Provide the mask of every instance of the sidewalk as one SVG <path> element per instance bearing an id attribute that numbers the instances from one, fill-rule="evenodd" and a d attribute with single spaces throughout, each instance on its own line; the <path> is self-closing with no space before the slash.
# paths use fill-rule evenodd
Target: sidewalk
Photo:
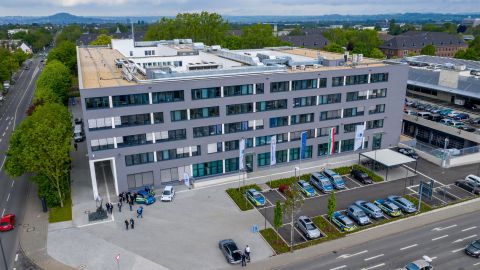
<path id="1" fill-rule="evenodd" d="M 25 214 L 23 223 L 21 227 L 20 238 L 20 246 L 27 258 L 38 267 L 48 270 L 65 270 L 74 269 L 57 261 L 48 255 L 47 248 L 47 239 L 49 227 L 48 213 L 43 213 L 40 202 L 37 195 L 37 185 L 31 184 L 27 195 Z"/>

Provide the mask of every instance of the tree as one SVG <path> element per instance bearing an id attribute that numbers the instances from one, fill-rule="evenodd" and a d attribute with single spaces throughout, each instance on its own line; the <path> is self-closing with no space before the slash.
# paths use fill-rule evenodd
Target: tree
<path id="1" fill-rule="evenodd" d="M 391 19 L 389 26 L 388 33 L 388 34 L 393 35 L 398 35 L 402 33 L 402 31 L 401 27 L 397 24 L 396 23 L 394 19 Z"/>
<path id="2" fill-rule="evenodd" d="M 380 59 L 384 59 L 385 57 L 385 56 L 381 50 L 377 48 L 373 48 L 369 53 L 367 56 L 368 57 Z"/>
<path id="3" fill-rule="evenodd" d="M 283 224 L 283 210 L 280 201 L 277 201 L 274 210 L 274 218 L 273 225 L 275 229 L 277 232 L 277 242 L 278 240 L 278 230 Z"/>
<path id="4" fill-rule="evenodd" d="M 429 55 L 434 56 L 436 51 L 436 49 L 433 45 L 429 44 L 430 45 L 427 45 L 421 49 L 421 54 L 425 55 Z"/>
<path id="5" fill-rule="evenodd" d="M 104 34 L 100 34 L 95 40 L 90 43 L 90 45 L 110 45 L 111 43 L 112 36 L 111 36 Z"/>
<path id="6" fill-rule="evenodd" d="M 331 43 L 327 45 L 323 48 L 326 51 L 339 53 L 343 53 L 345 50 L 343 47 L 335 43 Z"/>
<path id="7" fill-rule="evenodd" d="M 287 35 L 292 36 L 304 36 L 305 34 L 305 32 L 298 26 L 297 26 Z"/>
<path id="8" fill-rule="evenodd" d="M 294 225 L 294 221 L 296 214 L 300 211 L 302 206 L 304 202 L 304 198 L 301 193 L 298 189 L 296 184 L 292 183 L 286 196 L 286 199 L 284 203 L 284 211 L 289 214 L 291 215 L 291 241 L 290 250 L 293 251 L 294 240 L 293 235 Z"/>
<path id="9" fill-rule="evenodd" d="M 55 41 L 57 46 L 62 43 L 62 42 L 67 41 L 74 43 L 78 40 L 82 33 L 81 27 L 78 25 L 73 24 L 66 26 L 61 30 L 57 36 Z"/>
<path id="10" fill-rule="evenodd" d="M 55 99 L 50 92 L 48 93 L 49 89 L 55 96 L 57 96 L 59 101 L 65 104 L 68 100 L 68 94 L 71 87 L 71 83 L 72 77 L 67 67 L 58 61 L 54 60 L 55 61 L 49 61 L 44 70 L 37 80 L 36 86 L 40 91 L 40 93 L 35 95 L 35 96 L 39 95 L 44 97 L 48 97 L 46 101 L 55 101 Z"/>
<path id="11" fill-rule="evenodd" d="M 25 119 L 12 134 L 6 160 L 5 167 L 6 172 L 12 177 L 17 177 L 27 173 L 32 173 L 43 177 L 42 184 L 47 186 L 49 190 L 54 190 L 56 194 L 54 201 L 62 206 L 65 199 L 66 190 L 68 190 L 68 180 L 70 161 L 71 120 L 70 115 L 66 107 L 60 104 L 55 103 L 51 103 L 38 107 L 33 114 Z"/>
<path id="12" fill-rule="evenodd" d="M 73 42 L 67 41 L 63 41 L 54 48 L 49 52 L 48 57 L 47 64 L 53 61 L 57 60 L 64 64 L 71 72 L 72 74 L 76 74 L 77 67 L 77 63 L 76 46 Z"/>
<path id="13" fill-rule="evenodd" d="M 336 198 L 335 193 L 333 190 L 328 200 L 328 206 L 327 204 L 328 210 L 328 216 L 331 221 L 334 213 L 336 209 Z"/>
<path id="14" fill-rule="evenodd" d="M 271 25 L 267 24 L 254 24 L 256 25 L 248 26 L 243 28 L 241 36 L 242 44 L 242 48 L 247 48 L 251 49 L 268 47 L 279 46 L 289 44 L 282 41 L 277 37 L 273 35 L 273 30 Z"/>
<path id="15" fill-rule="evenodd" d="M 467 48 L 469 49 L 457 51 L 454 57 L 459 59 L 474 60 L 479 61 L 480 59 L 480 55 L 473 50 L 472 48 Z"/>

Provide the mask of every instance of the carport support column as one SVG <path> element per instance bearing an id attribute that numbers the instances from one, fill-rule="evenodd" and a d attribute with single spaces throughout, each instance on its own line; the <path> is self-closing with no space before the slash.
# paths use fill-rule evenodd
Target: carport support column
<path id="1" fill-rule="evenodd" d="M 387 165 L 386 172 L 386 177 L 385 181 L 388 181 L 388 176 L 389 168 Z"/>
<path id="2" fill-rule="evenodd" d="M 97 182 L 95 168 L 95 162 L 94 160 L 90 160 L 89 163 L 91 178 L 92 183 L 92 187 L 94 199 L 95 199 L 98 197 L 98 193 Z"/>

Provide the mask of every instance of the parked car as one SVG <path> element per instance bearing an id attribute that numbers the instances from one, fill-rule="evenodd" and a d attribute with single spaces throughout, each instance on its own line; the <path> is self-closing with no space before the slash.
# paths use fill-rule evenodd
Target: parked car
<path id="1" fill-rule="evenodd" d="M 471 103 L 470 102 L 466 102 L 464 105 L 465 108 L 472 110 L 475 110 L 473 111 L 480 109 L 480 105 Z"/>
<path id="2" fill-rule="evenodd" d="M 316 195 L 316 192 L 314 188 L 307 182 L 303 180 L 301 180 L 297 182 L 297 184 L 300 189 L 300 191 L 308 197 L 312 197 Z"/>
<path id="3" fill-rule="evenodd" d="M 242 252 L 237 246 L 235 242 L 231 239 L 224 239 L 226 240 L 221 240 L 219 243 L 219 247 L 225 257 L 227 262 L 231 264 L 237 264 L 241 262 L 242 256 Z"/>
<path id="4" fill-rule="evenodd" d="M 0 218 L 0 232 L 4 232 L 8 231 L 13 230 L 15 226 L 15 222 L 16 218 L 14 214 L 7 214 L 1 217 Z"/>
<path id="5" fill-rule="evenodd" d="M 454 182 L 456 186 L 461 188 L 467 191 L 477 195 L 480 194 L 480 186 L 475 182 L 467 180 L 458 180 Z"/>
<path id="6" fill-rule="evenodd" d="M 399 147 L 397 151 L 401 153 L 414 159 L 418 159 L 419 157 L 415 151 L 414 149 L 409 148 L 405 148 Z"/>
<path id="7" fill-rule="evenodd" d="M 431 263 L 432 261 L 432 259 L 426 256 L 423 256 L 423 259 L 417 260 L 408 264 L 404 267 L 401 269 L 410 270 L 433 270 L 433 267 Z"/>
<path id="8" fill-rule="evenodd" d="M 435 114 L 439 114 L 439 111 L 440 113 L 443 109 L 444 108 L 436 107 L 432 109 L 431 108 L 430 112 Z"/>
<path id="9" fill-rule="evenodd" d="M 256 206 L 264 206 L 266 202 L 266 200 L 263 194 L 262 194 L 258 191 L 257 190 L 252 188 L 247 190 L 246 193 L 247 198 Z"/>
<path id="10" fill-rule="evenodd" d="M 360 182 L 364 184 L 371 184 L 373 183 L 372 179 L 368 176 L 368 174 L 364 172 L 357 169 L 352 169 L 351 174 L 351 176 Z"/>
<path id="11" fill-rule="evenodd" d="M 360 225 L 366 225 L 371 223 L 371 221 L 369 218 L 362 209 L 355 205 L 351 205 L 347 208 L 346 212 L 348 216 L 354 220 Z"/>
<path id="12" fill-rule="evenodd" d="M 465 120 L 470 118 L 470 115 L 466 113 L 458 113 L 457 115 L 453 117 L 456 120 Z"/>
<path id="13" fill-rule="evenodd" d="M 153 204 L 156 200 L 154 196 L 154 195 L 145 190 L 141 190 L 136 193 L 137 195 L 135 202 L 139 204 L 144 204 L 148 205 Z"/>
<path id="14" fill-rule="evenodd" d="M 84 140 L 84 134 L 82 126 L 83 125 L 77 124 L 74 127 L 74 141 L 76 142 L 80 142 Z"/>
<path id="15" fill-rule="evenodd" d="M 327 176 L 330 181 L 335 189 L 344 189 L 346 188 L 345 183 L 342 177 L 343 176 L 341 176 L 332 170 L 328 169 L 325 169 L 323 172 L 325 176 Z"/>
<path id="16" fill-rule="evenodd" d="M 341 231 L 350 232 L 355 230 L 356 229 L 356 225 L 354 223 L 350 218 L 340 212 L 336 211 L 338 212 L 334 212 L 332 219 L 332 222 L 339 227 Z"/>
<path id="17" fill-rule="evenodd" d="M 324 193 L 328 193 L 332 192 L 333 188 L 333 187 L 330 181 L 323 173 L 317 173 L 319 172 L 315 173 L 311 173 L 313 174 L 310 176 L 310 183 L 314 186 L 319 190 Z"/>
<path id="18" fill-rule="evenodd" d="M 169 201 L 169 202 L 173 201 L 174 195 L 175 197 L 175 192 L 173 186 L 166 186 L 163 191 L 161 195 L 161 201 Z"/>
<path id="19" fill-rule="evenodd" d="M 434 113 L 432 114 L 428 117 L 428 120 L 436 122 L 438 122 L 442 119 L 444 118 L 441 115 Z"/>
<path id="20" fill-rule="evenodd" d="M 471 126 L 464 125 L 458 128 L 464 131 L 471 132 L 475 132 L 477 129 Z"/>
<path id="21" fill-rule="evenodd" d="M 357 206 L 367 214 L 367 216 L 373 219 L 377 219 L 384 218 L 384 216 L 382 210 L 374 204 L 373 203 L 362 200 L 357 200 L 354 204 Z"/>
<path id="22" fill-rule="evenodd" d="M 451 109 L 444 109 L 440 111 L 439 114 L 443 116 L 447 116 L 449 114 L 454 110 Z"/>
<path id="23" fill-rule="evenodd" d="M 387 214 L 392 217 L 396 217 L 401 215 L 401 211 L 399 207 L 388 200 L 378 199 L 374 201 L 374 204 L 380 208 L 381 210 Z"/>
<path id="24" fill-rule="evenodd" d="M 403 212 L 408 213 L 412 213 L 417 211 L 417 209 L 413 203 L 406 199 L 400 196 L 392 195 L 391 195 L 387 197 L 387 200 L 393 203 L 399 207 Z"/>
<path id="25" fill-rule="evenodd" d="M 476 125 L 480 124 L 480 117 L 476 118 L 472 119 L 471 118 L 470 123 L 474 124 L 478 124 Z"/>
<path id="26" fill-rule="evenodd" d="M 81 125 L 83 122 L 82 118 L 76 118 L 75 117 L 74 122 L 76 125 Z"/>
<path id="27" fill-rule="evenodd" d="M 445 125 L 449 125 L 450 122 L 455 121 L 453 120 L 448 118 L 444 118 L 442 119 L 438 122 Z"/>
<path id="28" fill-rule="evenodd" d="M 417 115 L 422 118 L 427 119 L 430 117 L 431 113 L 429 112 L 421 111 L 423 112 L 418 112 Z"/>
<path id="29" fill-rule="evenodd" d="M 300 216 L 295 223 L 295 227 L 303 234 L 304 234 L 307 239 L 313 239 L 317 238 L 321 236 L 320 230 L 317 227 L 311 220 L 309 217 L 305 216 Z"/>
<path id="30" fill-rule="evenodd" d="M 448 117 L 453 118 L 460 114 L 460 112 L 455 111 L 451 111 L 451 112 L 447 114 Z"/>
<path id="31" fill-rule="evenodd" d="M 416 116 L 417 114 L 418 113 L 412 110 L 404 110 L 404 113 L 409 115 Z"/>
<path id="32" fill-rule="evenodd" d="M 412 101 L 406 100 L 405 103 L 406 106 L 411 106 L 415 103 Z"/>
<path id="33" fill-rule="evenodd" d="M 480 177 L 476 175 L 471 174 L 465 177 L 466 182 L 467 181 L 471 181 L 477 184 L 478 185 L 480 185 Z"/>
<path id="34" fill-rule="evenodd" d="M 449 121 L 448 125 L 456 128 L 460 128 L 466 125 L 464 123 L 459 121 L 454 120 L 450 122 Z"/>
<path id="35" fill-rule="evenodd" d="M 470 244 L 466 246 L 465 251 L 466 254 L 473 257 L 479 258 L 480 256 L 480 240 L 475 240 L 470 243 Z"/>

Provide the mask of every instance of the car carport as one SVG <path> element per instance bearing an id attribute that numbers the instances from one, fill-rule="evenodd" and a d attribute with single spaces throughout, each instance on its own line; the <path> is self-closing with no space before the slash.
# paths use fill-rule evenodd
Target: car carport
<path id="1" fill-rule="evenodd" d="M 388 181 L 388 172 L 390 168 L 397 167 L 411 162 L 415 162 L 415 173 L 416 175 L 417 161 L 414 159 L 398 152 L 394 151 L 390 149 L 381 149 L 379 150 L 375 150 L 367 152 L 359 153 L 359 164 L 362 157 L 366 158 L 374 163 L 372 165 L 372 170 L 375 171 L 376 163 L 383 165 L 386 169 L 386 174 L 385 181 Z"/>

